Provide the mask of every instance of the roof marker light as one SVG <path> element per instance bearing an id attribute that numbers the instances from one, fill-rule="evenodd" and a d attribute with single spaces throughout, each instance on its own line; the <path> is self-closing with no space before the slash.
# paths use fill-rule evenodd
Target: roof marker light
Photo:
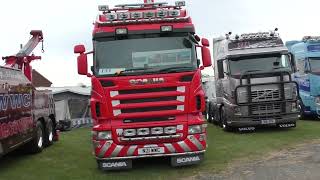
<path id="1" fill-rule="evenodd" d="M 99 5 L 98 7 L 99 11 L 103 11 L 104 12 L 109 10 L 109 6 L 107 5 Z"/>
<path id="2" fill-rule="evenodd" d="M 176 1 L 175 4 L 177 7 L 181 7 L 186 5 L 185 1 Z"/>

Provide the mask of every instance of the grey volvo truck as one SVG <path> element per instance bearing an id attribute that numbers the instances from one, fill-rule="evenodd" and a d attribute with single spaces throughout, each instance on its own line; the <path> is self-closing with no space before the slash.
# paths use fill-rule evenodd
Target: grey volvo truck
<path id="1" fill-rule="evenodd" d="M 222 38 L 216 38 L 213 43 L 216 96 L 214 100 L 210 102 L 210 115 L 208 120 L 220 125 L 226 131 L 236 130 L 243 131 L 251 131 L 260 126 L 265 127 L 271 126 L 285 128 L 296 127 L 296 122 L 298 118 L 298 102 L 297 84 L 293 81 L 291 76 L 295 70 L 295 65 L 288 51 L 279 35 L 275 30 L 271 32 L 253 33 L 231 36 L 231 32 Z"/>

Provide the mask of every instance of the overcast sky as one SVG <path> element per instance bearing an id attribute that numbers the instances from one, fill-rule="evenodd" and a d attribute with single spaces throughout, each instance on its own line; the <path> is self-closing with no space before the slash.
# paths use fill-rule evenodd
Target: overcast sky
<path id="1" fill-rule="evenodd" d="M 46 52 L 42 55 L 39 47 L 34 51 L 36 55 L 40 55 L 44 58 L 39 62 L 33 63 L 34 68 L 51 80 L 54 86 L 65 86 L 76 85 L 79 83 L 91 84 L 88 78 L 79 76 L 76 69 L 76 55 L 73 54 L 73 46 L 80 43 L 86 44 L 87 50 L 92 50 L 91 39 L 92 25 L 98 13 L 97 8 L 98 4 L 107 4 L 111 6 L 124 3 L 138 3 L 144 1 L 142 0 L 73 0 L 10 0 L 10 1 L 0 1 L 0 21 L 1 25 L 0 42 L 0 56 L 6 56 L 15 54 L 19 49 L 19 44 L 27 42 L 30 30 L 35 29 L 40 29 L 44 31 L 45 49 Z M 187 7 L 196 27 L 197 34 L 211 39 L 231 31 L 235 34 L 271 30 L 278 26 L 281 37 L 285 40 L 301 39 L 305 35 L 320 35 L 319 11 L 320 5 L 320 0 L 221 0 L 188 0 Z M 170 4 L 175 1 L 169 0 Z"/>

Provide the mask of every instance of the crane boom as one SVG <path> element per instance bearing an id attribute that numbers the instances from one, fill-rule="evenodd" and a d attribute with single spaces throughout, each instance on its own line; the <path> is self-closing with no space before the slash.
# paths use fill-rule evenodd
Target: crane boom
<path id="1" fill-rule="evenodd" d="M 6 61 L 5 62 L 5 67 L 14 68 L 16 68 L 22 70 L 27 78 L 31 81 L 32 81 L 32 68 L 30 64 L 33 60 L 37 60 L 41 59 L 41 56 L 36 56 L 30 53 L 32 53 L 32 52 L 37 46 L 40 42 L 43 42 L 43 34 L 41 30 L 32 30 L 29 35 L 32 35 L 31 39 L 21 48 L 19 52 L 15 55 L 4 57 L 1 58 Z"/>

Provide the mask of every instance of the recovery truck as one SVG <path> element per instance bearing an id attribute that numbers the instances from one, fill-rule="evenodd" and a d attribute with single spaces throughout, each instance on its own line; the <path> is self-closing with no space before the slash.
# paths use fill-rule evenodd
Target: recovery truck
<path id="1" fill-rule="evenodd" d="M 211 115 L 209 121 L 214 121 L 215 124 L 220 124 L 225 131 L 239 130 L 240 131 L 254 131 L 256 127 L 271 126 L 277 126 L 283 128 L 295 127 L 298 115 L 297 99 L 298 101 L 297 84 L 292 79 L 295 67 L 290 54 L 276 30 L 269 32 L 252 33 L 233 36 L 230 34 L 226 34 L 226 38 L 220 38 L 214 39 L 214 62 L 216 93 L 216 97 L 212 103 Z"/>
<path id="2" fill-rule="evenodd" d="M 294 76 L 295 81 L 299 84 L 299 91 L 300 99 L 299 104 L 300 114 L 300 118 L 303 119 L 307 116 L 320 117 L 320 81 L 319 83 L 320 77 L 320 36 L 306 36 L 300 41 L 291 41 L 285 42 L 289 50 L 293 55 L 295 62 L 296 62 L 297 70 Z"/>
<path id="3" fill-rule="evenodd" d="M 28 152 L 34 153 L 41 152 L 43 148 L 52 144 L 54 140 L 58 140 L 58 135 L 55 129 L 56 124 L 54 110 L 54 102 L 52 94 L 50 91 L 37 91 L 32 84 L 32 68 L 30 64 L 33 60 L 40 59 L 42 58 L 39 56 L 30 55 L 37 44 L 43 41 L 43 36 L 42 31 L 35 30 L 30 33 L 32 37 L 29 41 L 16 55 L 4 57 L 5 63 L 4 67 L 0 67 L 0 157 L 18 148 L 23 148 Z"/>
<path id="4" fill-rule="evenodd" d="M 94 25 L 93 36 L 93 51 L 86 53 L 83 45 L 76 45 L 73 52 L 78 53 L 78 73 L 90 77 L 92 81 L 91 108 L 93 121 L 92 138 L 95 156 L 100 170 L 112 170 L 132 168 L 132 159 L 154 157 L 171 157 L 171 166 L 179 166 L 199 163 L 203 159 L 206 148 L 206 129 L 207 125 L 202 115 L 205 105 L 204 92 L 201 85 L 201 70 L 205 67 L 211 66 L 211 58 L 208 40 L 199 38 L 195 33 L 195 28 L 185 9 L 185 1 L 176 2 L 174 6 L 147 0 L 141 4 L 127 4 L 117 5 L 114 9 L 110 9 L 106 6 L 99 6 L 99 10 L 102 11 Z M 92 69 L 93 75 L 87 72 L 87 57 L 88 53 L 93 53 L 94 60 Z M 202 67 L 197 57 L 197 48 L 201 49 L 202 55 Z"/>

